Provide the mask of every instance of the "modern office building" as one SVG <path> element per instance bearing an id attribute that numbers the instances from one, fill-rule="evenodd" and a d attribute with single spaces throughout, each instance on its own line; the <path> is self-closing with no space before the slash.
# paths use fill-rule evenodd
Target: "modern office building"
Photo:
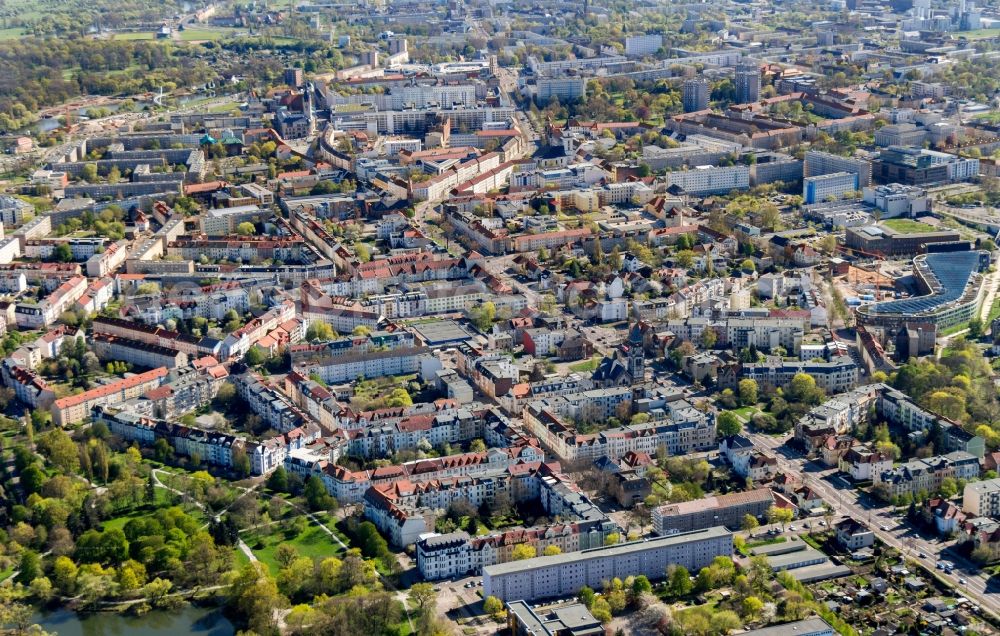
<path id="1" fill-rule="evenodd" d="M 901 256 L 924 253 L 928 245 L 938 243 L 952 242 L 961 240 L 961 235 L 955 230 L 933 230 L 913 232 L 907 232 L 896 230 L 886 224 L 879 224 L 847 228 L 845 240 L 846 246 L 872 255 L 883 257 Z"/>
<path id="2" fill-rule="evenodd" d="M 731 556 L 733 548 L 733 534 L 719 526 L 700 530 L 553 556 L 546 556 L 488 566 L 483 571 L 483 596 L 494 596 L 503 601 L 519 600 L 532 601 L 538 599 L 574 596 L 584 586 L 599 589 L 603 582 L 618 577 L 645 575 L 652 580 L 664 578 L 669 565 L 683 566 L 693 573 L 707 566 L 718 556 Z"/>
<path id="3" fill-rule="evenodd" d="M 872 179 L 872 165 L 869 160 L 850 157 L 845 157 L 820 151 L 806 151 L 803 170 L 804 177 L 814 177 L 839 172 L 847 172 L 857 174 L 859 188 L 870 187 Z"/>
<path id="4" fill-rule="evenodd" d="M 710 91 L 709 83 L 703 78 L 699 77 L 690 79 L 684 81 L 682 89 L 682 97 L 684 112 L 693 112 L 707 109 L 709 105 Z"/>
<path id="5" fill-rule="evenodd" d="M 839 199 L 850 193 L 858 190 L 858 174 L 850 172 L 836 172 L 827 174 L 803 178 L 803 199 L 805 204 L 810 205 L 833 199 Z"/>
<path id="6" fill-rule="evenodd" d="M 665 505 L 655 509 L 652 516 L 654 531 L 661 536 L 700 530 L 720 526 L 740 528 L 747 513 L 761 519 L 774 502 L 773 492 L 766 487 L 745 492 L 738 492 L 715 496 L 711 496 L 696 500 Z"/>
<path id="7" fill-rule="evenodd" d="M 885 327 L 900 327 L 906 322 L 933 323 L 939 331 L 969 321 L 980 305 L 983 278 L 979 273 L 990 265 L 990 253 L 983 251 L 960 251 L 923 254 L 914 259 L 914 277 L 922 295 L 908 298 L 883 301 L 861 306 L 856 311 L 858 322 L 865 325 L 877 325 Z"/>

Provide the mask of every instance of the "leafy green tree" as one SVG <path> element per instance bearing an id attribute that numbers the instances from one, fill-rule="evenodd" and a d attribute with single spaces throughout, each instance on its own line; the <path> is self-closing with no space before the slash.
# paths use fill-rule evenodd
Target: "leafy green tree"
<path id="1" fill-rule="evenodd" d="M 718 435 L 722 437 L 727 437 L 733 435 L 739 435 L 742 431 L 742 424 L 736 414 L 731 411 L 723 411 L 718 416 L 716 422 Z"/>
<path id="2" fill-rule="evenodd" d="M 236 234 L 243 236 L 251 236 L 256 233 L 256 229 L 253 223 L 246 221 L 238 224 L 236 228 Z"/>

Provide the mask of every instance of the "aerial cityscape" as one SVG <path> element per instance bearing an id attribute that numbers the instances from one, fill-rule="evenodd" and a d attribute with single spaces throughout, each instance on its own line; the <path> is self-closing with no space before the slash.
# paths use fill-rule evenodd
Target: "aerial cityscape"
<path id="1" fill-rule="evenodd" d="M 0 0 L 0 634 L 512 636 L 1000 636 L 1000 4 L 967 0 L 574 0 L 64 0 Z"/>

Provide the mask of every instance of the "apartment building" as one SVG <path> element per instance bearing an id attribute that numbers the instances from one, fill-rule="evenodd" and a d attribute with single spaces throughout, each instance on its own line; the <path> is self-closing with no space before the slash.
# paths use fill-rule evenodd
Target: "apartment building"
<path id="1" fill-rule="evenodd" d="M 872 183 L 872 165 L 870 160 L 842 156 L 820 151 L 811 150 L 806 152 L 804 160 L 803 177 L 811 177 L 843 172 L 852 173 L 858 176 L 858 189 L 870 187 Z"/>
<path id="2" fill-rule="evenodd" d="M 16 396 L 22 403 L 34 409 L 48 409 L 56 398 L 55 394 L 44 379 L 30 368 L 21 365 L 9 357 L 0 362 L 0 376 L 3 380 L 4 385 L 13 389 Z"/>
<path id="3" fill-rule="evenodd" d="M 93 351 L 101 361 L 120 360 L 139 367 L 150 368 L 164 367 L 171 369 L 188 365 L 188 354 L 174 349 L 104 334 L 94 334 L 91 345 Z"/>
<path id="4" fill-rule="evenodd" d="M 141 395 L 150 389 L 155 388 L 162 384 L 168 373 L 168 368 L 161 367 L 143 373 L 137 374 L 103 385 L 82 393 L 55 400 L 51 407 L 54 423 L 58 426 L 71 425 L 90 417 L 92 408 L 97 406 L 118 404 Z"/>
<path id="5" fill-rule="evenodd" d="M 615 578 L 644 575 L 653 580 L 664 579 L 669 565 L 683 566 L 690 571 L 697 571 L 710 564 L 715 557 L 732 555 L 732 534 L 720 526 L 708 529 L 552 556 L 546 556 L 485 567 L 483 573 L 483 592 L 485 596 L 494 596 L 504 601 L 520 600 L 533 601 L 537 599 L 574 596 L 584 586 L 600 588 L 603 582 Z"/>
<path id="6" fill-rule="evenodd" d="M 873 480 L 876 487 L 884 487 L 889 495 L 894 496 L 910 495 L 915 496 L 921 493 L 932 494 L 939 490 L 944 479 L 967 480 L 978 477 L 980 469 L 979 460 L 972 454 L 962 451 L 954 451 L 945 455 L 940 455 L 924 459 L 913 459 L 894 468 L 875 475 Z"/>
<path id="7" fill-rule="evenodd" d="M 965 513 L 981 517 L 1000 518 L 1000 477 L 967 483 L 964 489 L 962 509 Z"/>
<path id="8" fill-rule="evenodd" d="M 654 509 L 652 517 L 654 531 L 659 535 L 667 535 L 721 526 L 740 528 L 747 513 L 759 519 L 764 519 L 768 510 L 774 503 L 774 496 L 770 488 L 760 488 L 754 490 L 707 497 L 697 500 L 665 505 Z"/>
<path id="9" fill-rule="evenodd" d="M 736 384 L 739 379 L 754 379 L 762 390 L 771 391 L 777 388 L 785 388 L 790 384 L 795 375 L 802 373 L 813 377 L 818 387 L 831 394 L 847 392 L 857 386 L 859 375 L 858 365 L 848 356 L 838 356 L 828 361 L 798 361 L 786 360 L 770 355 L 765 362 L 739 365 L 739 374 L 719 380 L 727 385 Z"/>
<path id="10" fill-rule="evenodd" d="M 193 357 L 212 356 L 218 355 L 221 344 L 217 339 L 205 337 L 198 338 L 178 332 L 127 320 L 102 316 L 93 319 L 92 328 L 94 335 L 105 335 L 175 350 Z"/>
<path id="11" fill-rule="evenodd" d="M 810 205 L 833 199 L 839 199 L 849 194 L 859 190 L 857 173 L 841 171 L 803 178 L 803 199 L 805 204 Z"/>
<path id="12" fill-rule="evenodd" d="M 734 190 L 745 190 L 750 188 L 750 168 L 744 164 L 734 166 L 698 166 L 692 169 L 673 172 L 668 172 L 664 177 L 665 184 L 668 189 L 674 187 L 681 190 L 687 194 L 695 196 L 728 193 Z"/>

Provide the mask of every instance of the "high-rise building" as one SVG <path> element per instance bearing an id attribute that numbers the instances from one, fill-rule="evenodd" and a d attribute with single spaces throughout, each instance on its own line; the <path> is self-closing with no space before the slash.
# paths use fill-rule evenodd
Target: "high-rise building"
<path id="1" fill-rule="evenodd" d="M 709 104 L 709 85 L 706 79 L 699 78 L 685 80 L 683 84 L 683 93 L 682 98 L 684 111 L 688 113 L 707 109 Z"/>
<path id="2" fill-rule="evenodd" d="M 284 83 L 295 88 L 303 84 L 303 73 L 302 69 L 291 67 L 284 69 L 283 77 Z"/>
<path id="3" fill-rule="evenodd" d="M 737 103 L 749 103 L 758 101 L 760 97 L 761 81 L 760 67 L 755 61 L 742 61 L 736 66 L 735 75 L 736 99 Z"/>

